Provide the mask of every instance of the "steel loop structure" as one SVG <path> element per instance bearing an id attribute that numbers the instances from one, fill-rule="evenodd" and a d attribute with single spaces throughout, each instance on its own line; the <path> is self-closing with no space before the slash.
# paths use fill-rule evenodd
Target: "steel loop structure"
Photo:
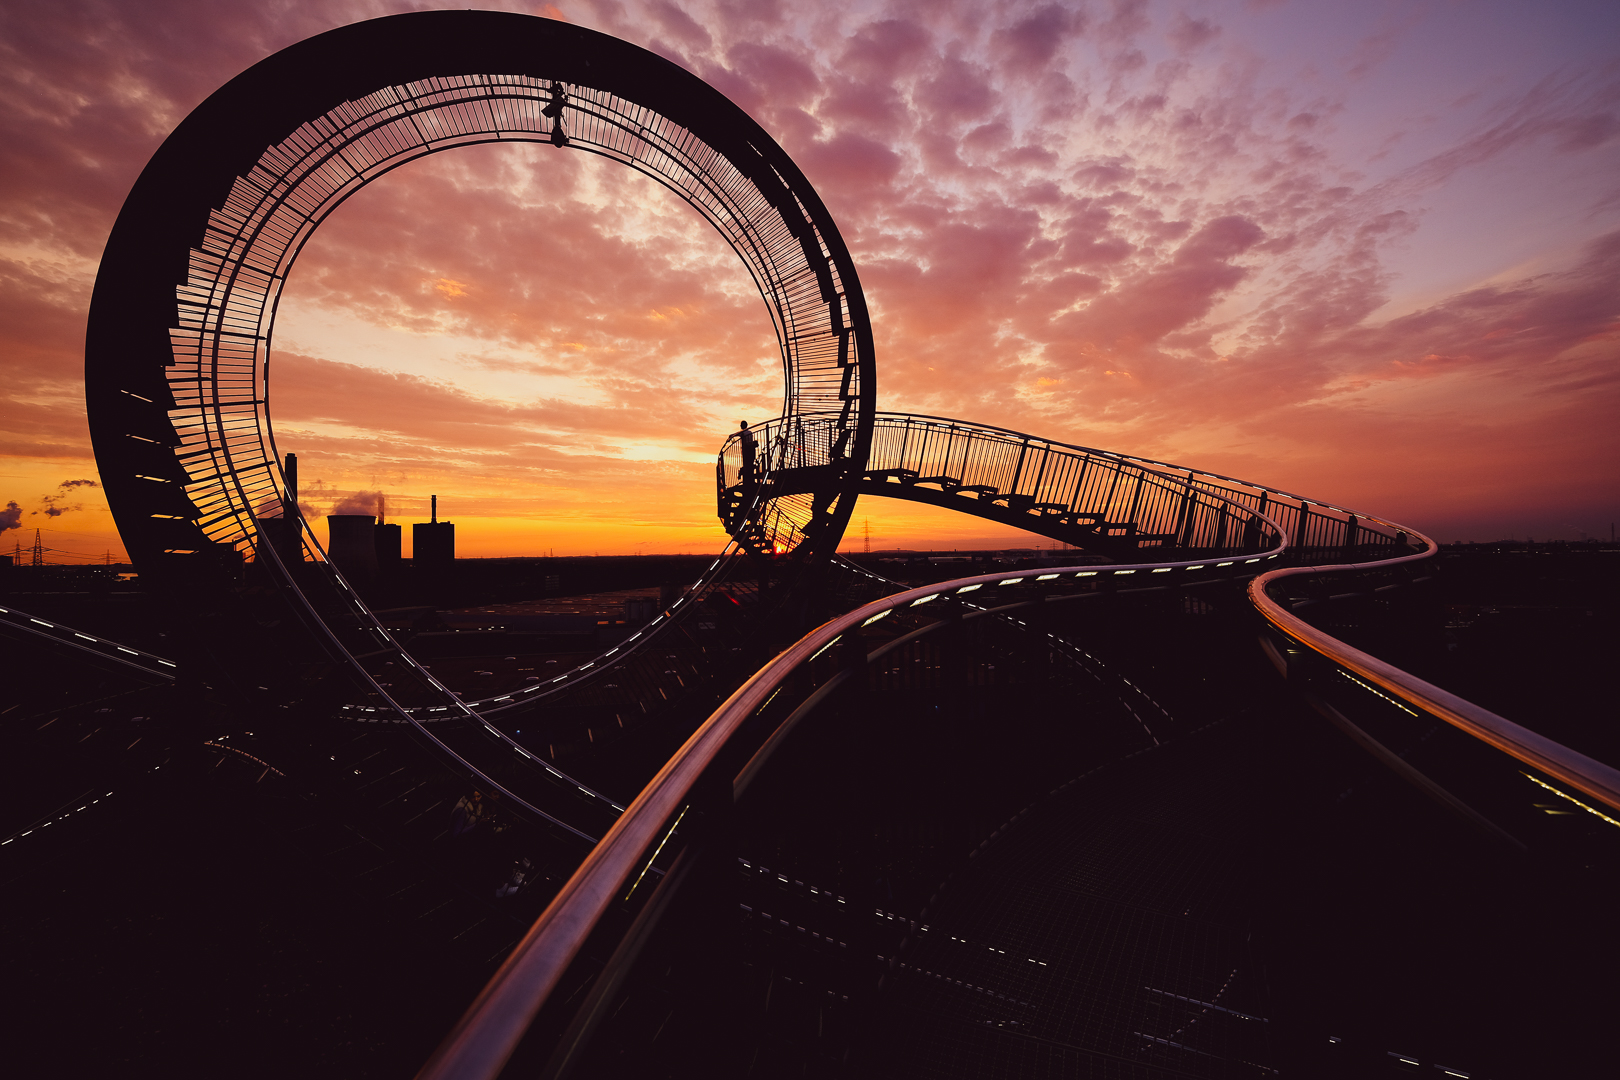
<path id="1" fill-rule="evenodd" d="M 810 417 L 838 432 L 824 449 L 826 488 L 773 509 L 758 541 L 764 550 L 816 555 L 834 548 L 851 508 L 839 485 L 866 454 L 875 392 L 870 321 L 849 253 L 818 197 L 792 161 L 756 123 L 717 91 L 669 61 L 617 39 L 551 20 L 470 10 L 400 15 L 345 27 L 292 46 L 246 71 L 199 106 L 164 143 L 137 181 L 110 236 L 92 301 L 87 339 L 86 384 L 92 435 L 112 508 L 132 558 L 147 569 L 249 546 L 266 558 L 264 518 L 281 517 L 286 499 L 269 409 L 270 354 L 276 305 L 298 253 L 327 215 L 366 184 L 425 154 L 486 142 L 546 142 L 603 155 L 653 177 L 697 209 L 740 256 L 763 295 L 778 337 L 784 374 L 783 415 Z M 319 559 L 319 543 L 305 534 L 302 546 Z"/>
<path id="2" fill-rule="evenodd" d="M 870 321 L 850 255 L 819 198 L 789 157 L 751 118 L 712 87 L 661 57 L 617 39 L 553 20 L 497 12 L 441 11 L 393 16 L 332 30 L 267 58 L 208 97 L 167 139 L 136 181 L 109 238 L 93 293 L 86 338 L 86 394 L 91 433 L 108 500 L 131 558 L 150 579 L 183 591 L 191 605 L 225 598 L 248 550 L 285 593 L 319 648 L 351 671 L 364 694 L 414 728 L 481 783 L 569 833 L 595 838 L 619 807 L 513 742 L 405 653 L 329 559 L 299 511 L 276 447 L 270 408 L 271 349 L 277 303 L 296 258 L 322 221 L 363 186 L 426 154 L 489 142 L 541 142 L 609 157 L 653 178 L 693 206 L 735 250 L 759 287 L 778 337 L 784 376 L 783 411 L 839 429 L 826 451 L 824 489 L 760 508 L 752 540 L 760 551 L 810 564 L 834 550 L 854 503 L 848 485 L 869 444 L 875 388 Z M 410 676 L 409 688 L 384 688 L 355 657 L 380 650 L 395 656 Z M 567 801 L 586 793 L 589 813 Z"/>

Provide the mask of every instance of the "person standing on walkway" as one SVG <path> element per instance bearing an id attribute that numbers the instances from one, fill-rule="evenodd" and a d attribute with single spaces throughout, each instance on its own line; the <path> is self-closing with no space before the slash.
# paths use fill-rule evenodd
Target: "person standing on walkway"
<path id="1" fill-rule="evenodd" d="M 740 425 L 740 440 L 742 456 L 742 482 L 746 485 L 751 485 L 756 481 L 757 458 L 757 446 L 756 441 L 747 421 L 742 421 Z"/>

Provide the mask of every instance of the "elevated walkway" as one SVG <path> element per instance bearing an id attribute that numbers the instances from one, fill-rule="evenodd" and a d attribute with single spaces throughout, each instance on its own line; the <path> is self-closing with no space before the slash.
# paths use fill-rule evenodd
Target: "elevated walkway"
<path id="1" fill-rule="evenodd" d="M 1057 442 L 988 425 L 946 418 L 881 412 L 875 416 L 872 452 L 850 489 L 855 493 L 927 503 L 1016 527 L 1122 562 L 1237 556 L 1270 548 L 1280 532 L 1288 535 L 1292 558 L 1309 561 L 1336 555 L 1335 561 L 1389 557 L 1416 550 L 1407 532 L 1395 526 L 1275 489 L 1168 463 Z M 748 543 L 750 507 L 825 490 L 831 476 L 814 449 L 826 440 L 813 420 L 796 418 L 758 426 L 756 437 L 767 450 L 757 477 L 744 476 L 739 440 L 729 439 L 717 462 L 718 513 L 734 536 Z"/>

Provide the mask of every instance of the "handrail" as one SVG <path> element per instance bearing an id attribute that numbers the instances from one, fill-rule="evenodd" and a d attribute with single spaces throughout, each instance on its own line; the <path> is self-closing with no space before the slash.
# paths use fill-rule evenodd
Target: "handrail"
<path id="1" fill-rule="evenodd" d="M 883 613 L 999 583 L 1026 580 L 1030 570 L 973 575 L 906 590 L 860 606 L 811 631 L 760 668 L 703 723 L 627 808 L 555 897 L 419 1073 L 418 1080 L 486 1080 L 498 1074 L 588 936 L 652 844 L 733 735 L 795 669 L 848 632 Z M 1086 565 L 1043 569 L 1040 574 L 1103 576 L 1214 569 L 1208 560 L 1152 564 Z M 1275 549 L 1233 563 L 1254 564 L 1281 554 L 1282 544 Z"/>
<path id="2" fill-rule="evenodd" d="M 1423 540 L 1427 550 L 1416 554 L 1380 562 L 1280 568 L 1256 576 L 1247 587 L 1250 600 L 1273 627 L 1343 668 L 1349 669 L 1404 701 L 1460 729 L 1520 761 L 1620 811 L 1620 770 L 1592 759 L 1328 635 L 1288 611 L 1266 592 L 1269 586 L 1288 577 L 1381 568 L 1431 558 L 1439 548 L 1429 537 L 1408 531 L 1410 536 Z"/>
<path id="3" fill-rule="evenodd" d="M 1095 447 L 1049 439 L 985 423 L 931 415 L 880 411 L 874 414 L 875 425 L 907 424 L 937 426 L 964 431 L 977 431 L 1000 437 L 1010 442 L 1024 442 L 1062 449 L 1134 466 L 1146 467 L 1176 480 L 1176 473 L 1192 473 L 1198 477 L 1316 505 L 1341 513 L 1350 514 L 1355 512 L 1284 490 L 1188 466 Z M 1399 530 L 1404 527 L 1371 515 L 1357 514 L 1363 522 L 1372 521 Z M 737 439 L 737 433 L 733 433 L 724 441 L 720 454 L 722 458 Z M 777 422 L 771 419 L 760 426 Z"/>
<path id="4" fill-rule="evenodd" d="M 1296 552 L 1343 548 L 1405 547 L 1408 532 L 1399 524 L 1267 486 L 1172 463 L 1058 441 L 974 421 L 882 411 L 874 419 L 873 447 L 857 489 L 860 493 L 911 499 L 964 511 L 1087 548 L 1117 543 L 1163 559 L 1172 549 L 1242 551 L 1265 543 L 1217 511 L 1221 504 L 1260 514 L 1286 529 Z M 781 497 L 792 498 L 795 472 L 816 473 L 825 460 L 830 437 L 817 429 L 815 417 L 767 420 L 753 429 L 767 451 L 756 480 L 778 471 L 786 486 Z M 741 520 L 734 501 L 747 490 L 740 463 L 740 435 L 734 434 L 724 442 L 716 461 L 720 514 L 732 531 Z M 883 482 L 898 472 L 912 473 L 899 484 Z M 937 490 L 916 485 L 952 478 Z M 1115 536 L 1120 526 L 1135 526 L 1140 532 Z M 1137 547 L 1134 537 L 1158 546 Z M 960 491 L 979 496 L 962 500 Z"/>
<path id="5" fill-rule="evenodd" d="M 12 608 L 0 606 L 0 622 L 10 627 L 92 655 L 100 659 L 117 663 L 166 682 L 174 682 L 179 667 L 175 662 L 141 650 L 134 649 L 110 639 L 94 636 L 57 622 L 51 622 Z"/>
<path id="6" fill-rule="evenodd" d="M 485 719 L 496 717 L 576 689 L 587 681 L 596 680 L 625 662 L 678 622 L 677 613 L 683 617 L 693 609 L 692 605 L 705 590 L 725 581 L 740 546 L 731 541 L 695 581 L 684 587 L 680 595 L 634 633 L 612 647 L 591 655 L 568 670 L 546 681 L 480 698 L 462 697 L 463 704 Z M 354 611 L 363 613 L 367 628 L 387 638 L 391 649 L 401 653 L 409 653 L 357 595 L 354 599 Z M 388 714 L 389 709 L 357 704 L 344 704 L 339 707 L 344 714 Z M 427 722 L 453 717 L 433 717 L 426 714 L 449 711 L 444 707 L 423 706 L 405 706 L 403 712 L 422 715 Z M 320 561 L 330 562 L 324 550 L 307 540 L 318 552 Z"/>
<path id="7" fill-rule="evenodd" d="M 1135 465 L 1140 465 L 1173 472 L 1192 472 L 1199 476 L 1302 501 L 1310 501 L 1303 496 L 1232 477 L 1186 466 L 1114 451 L 1042 438 L 993 425 L 924 414 L 911 414 L 884 412 L 875 413 L 876 422 L 910 420 L 980 430 L 1025 441 L 1076 451 Z M 1322 504 L 1340 512 L 1350 513 L 1330 504 Z M 1363 515 L 1364 520 L 1378 520 Z"/>
<path id="8" fill-rule="evenodd" d="M 855 608 L 813 630 L 768 662 L 731 695 L 667 762 L 575 872 L 418 1074 L 418 1080 L 489 1080 L 500 1072 L 591 932 L 727 742 L 798 667 L 833 645 L 845 634 L 895 610 L 975 592 L 986 586 L 1027 581 L 1031 570 L 974 575 L 908 589 Z M 1439 547 L 1423 534 L 1402 530 L 1425 546 L 1422 552 L 1371 562 L 1256 571 L 1247 595 L 1274 628 L 1419 707 L 1550 776 L 1620 810 L 1620 773 L 1423 681 L 1315 629 L 1282 608 L 1265 593 L 1269 584 L 1290 576 L 1392 567 L 1433 557 Z M 1264 519 L 1278 531 L 1276 548 L 1216 564 L 1208 560 L 1046 568 L 1033 574 L 1039 581 L 1144 574 L 1144 586 L 1157 573 L 1174 573 L 1165 585 L 1204 570 L 1242 574 L 1250 566 L 1279 557 L 1289 546 L 1289 537 L 1271 518 Z M 732 784 L 745 786 L 759 766 L 757 753 Z M 1247 513 L 1264 518 L 1257 510 L 1237 504 Z"/>

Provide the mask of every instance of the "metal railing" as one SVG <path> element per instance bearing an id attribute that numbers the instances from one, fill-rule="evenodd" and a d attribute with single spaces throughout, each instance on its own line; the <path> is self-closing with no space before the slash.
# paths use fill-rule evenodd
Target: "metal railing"
<path id="1" fill-rule="evenodd" d="M 298 253 L 328 215 L 360 188 L 410 160 L 454 147 L 494 141 L 550 142 L 611 158 L 656 180 L 699 211 L 739 255 L 765 300 L 782 351 L 785 412 L 813 414 L 842 429 L 850 453 L 861 455 L 874 392 L 869 319 L 849 253 L 819 198 L 784 152 L 736 106 L 688 72 L 626 42 L 566 24 L 501 12 L 415 12 L 341 28 L 285 49 L 221 88 L 187 118 L 145 168 L 110 237 L 93 303 L 87 349 L 87 389 L 99 462 L 126 541 L 139 561 L 207 562 L 216 548 L 258 543 L 255 517 L 287 499 L 268 404 L 268 365 L 277 300 Z M 287 82 L 298 83 L 299 123 L 289 130 L 285 98 Z M 357 84 L 346 62 L 357 52 L 377 58 Z M 233 152 L 219 150 L 226 128 Z"/>
<path id="2" fill-rule="evenodd" d="M 1325 574 L 1344 575 L 1389 568 L 1433 558 L 1439 547 L 1425 535 L 1410 534 L 1426 546 L 1422 552 L 1388 561 L 1277 568 L 1255 577 L 1248 586 L 1249 599 L 1269 624 L 1287 638 L 1310 650 L 1340 668 L 1349 671 L 1410 706 L 1443 721 L 1524 764 L 1616 810 L 1620 810 L 1620 771 L 1549 739 L 1337 639 L 1299 618 L 1272 595 L 1292 579 Z"/>
<path id="3" fill-rule="evenodd" d="M 1285 545 L 1239 559 L 1057 568 L 977 575 L 906 590 L 861 606 L 817 628 L 767 663 L 724 702 L 662 769 L 579 868 L 418 1075 L 425 1080 L 473 1080 L 497 1075 L 583 946 L 586 938 L 680 813 L 730 740 L 808 664 L 830 652 L 844 637 L 882 620 L 942 602 L 981 600 L 993 606 L 1006 590 L 1010 603 L 977 609 L 985 615 L 1028 604 L 1057 602 L 1075 595 L 1061 591 L 1081 583 L 1127 591 L 1252 575 L 1247 596 L 1275 629 L 1423 711 L 1610 807 L 1620 809 L 1620 772 L 1523 728 L 1333 638 L 1291 614 L 1266 592 L 1279 582 L 1304 575 L 1397 569 L 1432 557 L 1438 549 L 1426 536 L 1343 510 L 1345 521 L 1372 522 L 1401 536 L 1401 545 L 1386 546 L 1393 559 L 1300 567 L 1276 567 Z M 729 785 L 733 800 L 741 795 L 789 729 L 852 674 L 848 668 L 836 671 L 810 691 L 763 742 Z M 1276 507 L 1269 490 L 1244 484 L 1254 504 Z M 942 621 L 910 631 L 882 648 L 881 652 L 946 623 Z M 1209 487 L 1240 484 L 1215 476 Z M 1423 548 L 1410 553 L 1409 538 Z"/>
<path id="4" fill-rule="evenodd" d="M 108 639 L 88 634 L 69 626 L 37 617 L 13 608 L 0 606 L 0 622 L 14 630 L 48 639 L 54 643 L 94 656 L 100 660 L 137 671 L 142 675 L 162 682 L 173 683 L 179 670 L 176 662 Z"/>
<path id="5" fill-rule="evenodd" d="M 1400 555 L 1409 550 L 1407 532 L 1398 525 L 1275 489 L 1174 464 L 1050 440 L 989 425 L 933 416 L 877 413 L 871 447 L 856 492 L 925 502 L 992 519 L 1117 558 L 1166 558 L 1176 550 L 1213 556 L 1265 549 L 1275 541 L 1266 519 L 1288 533 L 1295 557 Z M 756 466 L 752 484 L 746 481 L 740 437 L 728 438 L 717 459 L 717 492 L 722 519 L 738 538 L 752 525 L 743 504 L 785 504 L 824 483 L 826 474 L 838 461 L 836 434 L 808 416 L 771 420 L 755 428 Z"/>
<path id="6" fill-rule="evenodd" d="M 738 688 L 667 762 L 580 866 L 418 1075 L 425 1080 L 467 1080 L 497 1076 L 594 927 L 650 852 L 740 728 L 766 705 L 798 669 L 833 649 L 848 634 L 901 612 L 929 611 L 928 605 L 971 600 L 984 613 L 1076 595 L 1061 588 L 1155 589 L 1258 572 L 1259 565 L 1282 554 L 1281 545 L 1239 560 L 1173 562 L 1111 566 L 1092 565 L 974 575 L 904 591 L 861 606 L 822 625 L 773 658 Z M 791 726 L 848 675 L 834 672 L 766 739 L 729 785 L 733 799 L 746 788 Z M 1007 589 L 1006 603 L 995 603 Z"/>
<path id="7" fill-rule="evenodd" d="M 295 503 L 277 451 L 269 403 L 269 364 L 278 299 L 299 253 L 332 211 L 361 188 L 411 160 L 460 146 L 492 142 L 544 142 L 608 157 L 650 177 L 695 208 L 738 254 L 760 291 L 778 339 L 784 374 L 784 412 L 813 414 L 840 430 L 849 453 L 863 455 L 874 391 L 870 322 L 852 260 L 823 202 L 785 152 L 733 102 L 677 65 L 622 40 L 561 22 L 501 12 L 414 12 L 338 28 L 270 56 L 214 93 L 173 132 L 142 172 L 109 238 L 92 302 L 86 352 L 86 388 L 99 465 L 122 536 L 140 565 L 203 594 L 206 581 L 238 578 L 247 549 L 285 593 L 321 650 L 353 671 L 373 704 L 361 717 L 398 719 L 479 779 L 539 816 L 567 830 L 597 836 L 603 828 L 558 811 L 553 795 L 585 791 L 597 812 L 616 813 L 618 806 L 512 742 L 480 713 L 526 705 L 597 674 L 624 654 L 609 653 L 550 684 L 468 706 L 410 658 L 368 609 L 301 520 L 265 518 Z M 830 513 L 805 499 L 759 506 L 755 526 L 777 551 L 817 535 L 835 543 L 849 505 Z M 408 675 L 386 688 L 354 658 L 383 651 Z"/>

